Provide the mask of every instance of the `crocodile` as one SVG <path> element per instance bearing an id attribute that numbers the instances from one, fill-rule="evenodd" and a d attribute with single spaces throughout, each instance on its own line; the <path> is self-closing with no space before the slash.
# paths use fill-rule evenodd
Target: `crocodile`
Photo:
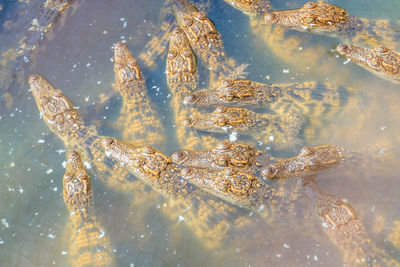
<path id="1" fill-rule="evenodd" d="M 12 47 L 7 50 L 2 52 L 0 59 L 0 87 L 2 88 L 1 95 L 1 108 L 13 109 L 14 104 L 14 96 L 22 94 L 22 88 L 25 83 L 27 76 L 26 72 L 28 67 L 34 59 L 34 54 L 47 34 L 51 32 L 55 25 L 62 26 L 58 25 L 61 17 L 65 15 L 65 11 L 69 9 L 73 6 L 73 0 L 49 0 L 45 1 L 41 1 L 40 6 L 35 6 L 35 4 L 28 2 L 19 4 L 21 18 L 17 17 L 15 21 L 9 21 L 4 24 L 8 29 L 14 27 L 23 32 L 22 37 Z M 30 10 L 35 16 L 28 24 L 26 10 Z M 8 40 L 0 40 L 0 44 L 10 42 L 10 36 L 5 34 L 3 38 L 8 38 Z"/>
<path id="2" fill-rule="evenodd" d="M 66 149 L 79 151 L 82 155 L 84 160 L 89 163 L 90 168 L 102 183 L 117 191 L 128 193 L 132 198 L 134 207 L 139 207 L 138 210 L 143 211 L 143 202 L 147 203 L 152 202 L 156 203 L 159 197 L 156 192 L 146 190 L 146 186 L 132 174 L 112 159 L 104 154 L 99 141 L 100 136 L 95 128 L 86 126 L 77 109 L 65 95 L 61 90 L 55 88 L 43 77 L 38 74 L 32 74 L 29 78 L 28 82 L 42 118 L 53 133 L 64 142 Z M 146 225 L 136 225 L 145 229 Z M 137 216 L 141 216 L 138 212 Z"/>
<path id="3" fill-rule="evenodd" d="M 335 245 L 342 251 L 345 264 L 351 266 L 400 266 L 400 262 L 391 257 L 383 250 L 375 245 L 370 239 L 365 228 L 356 211 L 351 205 L 339 197 L 328 194 L 321 190 L 317 184 L 312 180 L 300 179 L 297 183 L 301 185 L 304 195 L 308 197 L 311 203 L 322 223 L 322 228 Z"/>
<path id="4" fill-rule="evenodd" d="M 186 167 L 191 167 L 208 169 L 213 170 L 222 170 L 228 167 L 235 170 L 245 172 L 252 174 L 256 174 L 260 172 L 261 168 L 270 164 L 274 159 L 267 154 L 259 150 L 257 150 L 252 146 L 244 144 L 230 143 L 227 141 L 222 141 L 216 145 L 213 149 L 196 151 L 194 150 L 183 150 L 174 152 L 171 156 L 172 161 L 177 164 Z"/>
<path id="5" fill-rule="evenodd" d="M 141 70 L 135 58 L 133 57 L 126 44 L 118 41 L 114 46 L 114 67 L 116 86 L 122 97 L 123 103 L 119 118 L 116 124 L 119 129 L 122 129 L 122 138 L 133 141 L 138 145 L 144 145 L 146 144 L 155 146 L 161 149 L 165 144 L 165 132 L 160 118 L 147 93 L 145 81 Z"/>
<path id="6" fill-rule="evenodd" d="M 184 120 L 184 126 L 204 131 L 219 133 L 236 133 L 250 135 L 255 139 L 264 143 L 271 143 L 275 145 L 284 147 L 296 145 L 300 142 L 297 138 L 303 125 L 303 118 L 293 112 L 290 112 L 284 116 L 282 115 L 278 116 L 271 114 L 259 114 L 247 109 L 239 107 L 233 107 L 217 106 L 212 113 L 193 113 L 191 117 Z"/>
<path id="7" fill-rule="evenodd" d="M 159 21 L 157 27 L 152 31 L 151 35 L 154 36 L 143 46 L 143 51 L 139 53 L 138 58 L 145 67 L 150 68 L 155 68 L 156 64 L 158 58 L 163 57 L 167 52 L 168 43 L 170 38 L 170 34 L 177 25 L 177 24 L 173 8 L 173 0 L 166 0 L 160 12 Z M 196 3 L 196 7 L 203 12 L 207 11 L 210 5 L 210 0 L 198 0 L 194 1 L 191 1 Z"/>
<path id="8" fill-rule="evenodd" d="M 217 142 L 212 136 L 199 134 L 194 131 L 183 126 L 183 120 L 192 113 L 195 112 L 193 108 L 183 104 L 183 99 L 186 94 L 196 89 L 199 82 L 197 67 L 196 58 L 192 50 L 186 35 L 181 28 L 177 27 L 171 32 L 170 39 L 169 48 L 166 61 L 166 73 L 167 83 L 172 96 L 171 102 L 170 104 L 174 112 L 176 127 L 176 136 L 182 147 L 193 149 L 198 149 L 202 147 L 208 147 Z"/>
<path id="9" fill-rule="evenodd" d="M 284 26 L 294 30 L 333 35 L 352 43 L 375 45 L 384 44 L 394 48 L 399 38 L 399 26 L 398 22 L 392 22 L 385 20 L 370 20 L 363 18 L 352 16 L 344 9 L 332 4 L 308 2 L 301 8 L 290 10 L 274 10 L 263 14 L 264 23 L 271 23 Z"/>
<path id="10" fill-rule="evenodd" d="M 210 89 L 201 90 L 187 94 L 184 99 L 185 103 L 197 106 L 206 106 L 224 105 L 244 107 L 248 106 L 266 108 L 274 113 L 285 116 L 289 112 L 304 115 L 306 122 L 303 129 L 306 133 L 305 138 L 309 140 L 315 138 L 318 129 L 322 129 L 326 122 L 338 115 L 344 106 L 351 108 L 359 106 L 359 101 L 355 96 L 353 89 L 335 85 L 329 82 L 321 83 L 313 81 L 283 84 L 268 84 L 247 80 L 231 80 L 227 79 L 218 83 Z"/>
<path id="11" fill-rule="evenodd" d="M 191 46 L 195 53 L 205 65 L 209 69 L 212 71 L 212 80 L 217 80 L 226 77 L 240 77 L 244 75 L 244 70 L 247 66 L 246 64 L 236 67 L 234 60 L 230 58 L 226 55 L 221 35 L 215 27 L 211 20 L 206 15 L 204 12 L 200 11 L 191 3 L 187 0 L 174 0 L 174 10 L 178 24 L 185 33 Z"/>
<path id="12" fill-rule="evenodd" d="M 263 168 L 261 172 L 262 176 L 266 179 L 287 179 L 300 176 L 306 174 L 314 173 L 322 170 L 336 166 L 342 163 L 349 154 L 342 148 L 332 145 L 321 145 L 312 147 L 308 146 L 302 148 L 299 154 L 291 158 L 279 160 Z"/>
<path id="13" fill-rule="evenodd" d="M 215 248 L 219 244 L 226 234 L 231 229 L 237 230 L 241 227 L 251 224 L 251 220 L 243 215 L 242 211 L 234 206 L 223 203 L 206 193 L 204 191 L 182 179 L 181 169 L 177 164 L 173 163 L 170 157 L 150 146 L 136 146 L 126 141 L 110 137 L 101 137 L 101 144 L 104 150 L 105 154 L 112 158 L 121 164 L 137 177 L 143 181 L 166 198 L 171 206 L 177 207 L 177 211 L 180 217 L 184 217 L 187 224 L 191 229 L 195 235 L 202 239 L 206 247 Z M 174 217 L 177 215 L 170 209 L 168 215 Z"/>
<path id="14" fill-rule="evenodd" d="M 361 47 L 349 44 L 341 44 L 337 46 L 337 51 L 342 55 L 347 58 L 380 77 L 396 83 L 400 83 L 400 53 L 384 46 L 377 46 L 372 49 L 366 48 Z"/>
<path id="15" fill-rule="evenodd" d="M 93 196 L 93 190 L 90 178 L 88 174 L 85 170 L 84 165 L 79 152 L 75 150 L 69 150 L 66 156 L 66 170 L 63 179 L 63 195 L 64 201 L 70 213 L 70 221 L 67 225 L 71 228 L 69 236 L 70 238 L 69 253 L 71 266 L 114 266 L 113 252 L 110 245 L 110 241 L 108 237 L 104 232 L 95 214 Z"/>

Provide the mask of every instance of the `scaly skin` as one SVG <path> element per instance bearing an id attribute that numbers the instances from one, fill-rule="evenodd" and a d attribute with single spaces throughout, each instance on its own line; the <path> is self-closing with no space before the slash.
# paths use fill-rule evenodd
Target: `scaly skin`
<path id="1" fill-rule="evenodd" d="M 302 8 L 290 10 L 277 11 L 277 10 L 265 13 L 263 22 L 276 24 L 300 31 L 309 31 L 317 33 L 324 33 L 333 34 L 352 42 L 358 43 L 363 42 L 375 44 L 383 43 L 395 45 L 400 36 L 398 32 L 399 24 L 395 22 L 393 23 L 383 20 L 376 21 L 359 18 L 349 15 L 346 10 L 335 5 L 322 3 L 308 2 Z"/>
<path id="2" fill-rule="evenodd" d="M 213 170 L 222 170 L 227 167 L 229 167 L 235 170 L 241 171 L 253 174 L 257 174 L 263 166 L 266 166 L 270 164 L 272 160 L 267 154 L 257 150 L 251 146 L 243 144 L 232 144 L 227 141 L 222 141 L 212 149 L 199 151 L 189 150 L 176 151 L 171 156 L 172 161 L 177 164 L 185 167 L 189 167 Z"/>
<path id="3" fill-rule="evenodd" d="M 138 145 L 152 145 L 158 148 L 164 148 L 165 144 L 165 132 L 159 116 L 156 111 L 147 94 L 145 80 L 136 60 L 128 49 L 127 45 L 121 42 L 117 42 L 114 47 L 114 66 L 116 86 L 123 98 L 123 104 L 117 124 L 118 128 L 123 130 L 123 138 L 134 142 Z"/>
<path id="4" fill-rule="evenodd" d="M 78 151 L 73 150 L 67 152 L 67 159 L 66 170 L 63 179 L 63 195 L 64 201 L 70 213 L 71 222 L 69 224 L 70 228 L 70 247 L 69 251 L 71 266 L 114 266 L 113 252 L 111 248 L 109 238 L 105 236 L 100 224 L 97 219 L 94 211 L 93 200 L 93 192 L 89 176 L 85 170 L 83 162 Z"/>
<path id="5" fill-rule="evenodd" d="M 41 76 L 37 74 L 33 74 L 29 77 L 28 81 L 40 113 L 42 114 L 43 119 L 50 129 L 53 132 L 63 141 L 67 149 L 76 149 L 80 151 L 85 159 L 89 161 L 101 180 L 106 184 L 117 190 L 129 191 L 135 194 L 134 192 L 139 192 L 143 187 L 142 183 L 126 170 L 110 158 L 103 154 L 99 141 L 99 135 L 96 130 L 85 126 L 83 121 L 76 109 L 68 98 L 64 94 L 61 90 L 55 88 Z"/>
<path id="6" fill-rule="evenodd" d="M 346 44 L 341 44 L 337 46 L 337 51 L 342 55 L 366 69 L 370 71 L 380 77 L 396 83 L 400 83 L 400 53 L 399 53 L 384 46 L 378 46 L 372 49 L 364 48 L 352 45 Z"/>
<path id="7" fill-rule="evenodd" d="M 0 107 L 5 107 L 10 110 L 13 106 L 13 97 L 18 94 L 21 94 L 21 85 L 25 83 L 27 76 L 26 72 L 27 66 L 34 56 L 32 55 L 37 49 L 41 40 L 46 37 L 46 34 L 51 31 L 62 13 L 70 6 L 71 0 L 48 0 L 43 2 L 35 17 L 30 23 L 30 27 L 26 31 L 22 39 L 18 41 L 17 45 L 9 49 L 2 54 L 0 60 L 0 73 L 1 103 Z M 29 5 L 26 9 L 32 8 Z M 0 39 L 0 43 L 4 42 Z"/>
<path id="8" fill-rule="evenodd" d="M 176 214 L 172 210 L 168 210 L 168 215 L 176 218 L 178 214 L 184 216 L 186 223 L 197 236 L 202 239 L 207 247 L 214 247 L 219 246 L 221 241 L 232 226 L 240 227 L 251 222 L 246 218 L 241 217 L 240 211 L 233 206 L 222 204 L 198 188 L 187 182 L 181 177 L 181 168 L 172 162 L 170 158 L 150 146 L 145 146 L 139 147 L 124 141 L 109 137 L 103 137 L 101 143 L 106 154 L 122 164 L 140 179 L 149 185 L 155 190 L 168 199 L 170 204 L 177 207 Z"/>
<path id="9" fill-rule="evenodd" d="M 262 211 L 266 208 L 268 209 L 275 205 L 284 201 L 283 199 L 276 195 L 273 189 L 256 177 L 251 174 L 227 168 L 220 171 L 213 171 L 205 169 L 191 168 L 184 168 L 182 171 L 182 178 L 207 192 L 232 204 L 256 211 Z"/>
<path id="10" fill-rule="evenodd" d="M 225 0 L 225 2 L 226 2 L 235 8 L 245 13 L 250 16 L 259 16 L 264 14 L 268 11 L 272 10 L 272 8 L 269 0 Z"/>
<path id="11" fill-rule="evenodd" d="M 144 47 L 144 51 L 141 52 L 138 56 L 139 61 L 147 68 L 153 68 L 156 66 L 156 62 L 158 58 L 166 54 L 167 50 L 168 43 L 170 38 L 170 34 L 177 25 L 173 9 L 173 0 L 166 0 L 161 10 L 159 22 L 154 32 L 150 41 L 148 41 Z M 195 5 L 205 13 L 210 4 L 210 0 L 197 0 Z"/>
<path id="12" fill-rule="evenodd" d="M 304 147 L 297 156 L 287 159 L 280 160 L 264 168 L 261 173 L 264 178 L 269 179 L 287 179 L 306 174 L 314 173 L 337 165 L 341 163 L 347 155 L 343 149 L 332 145 L 319 145 L 321 146 L 309 147 Z"/>
<path id="13" fill-rule="evenodd" d="M 291 113 L 286 116 L 277 116 L 269 114 L 265 114 L 261 115 L 247 109 L 238 107 L 230 107 L 218 106 L 212 113 L 202 114 L 198 113 L 194 113 L 191 117 L 184 120 L 184 126 L 204 131 L 220 133 L 225 133 L 234 131 L 240 134 L 248 134 L 259 140 L 260 139 L 265 143 L 269 143 L 272 141 L 280 145 L 293 145 L 293 142 L 297 142 L 296 138 L 302 126 L 303 119 L 295 114 Z"/>
<path id="14" fill-rule="evenodd" d="M 236 74 L 234 72 L 234 63 L 229 62 L 231 61 L 225 54 L 224 45 L 220 34 L 215 27 L 213 23 L 209 20 L 204 12 L 198 11 L 196 7 L 187 0 L 174 0 L 174 10 L 179 25 L 186 34 L 186 35 L 192 48 L 196 54 L 210 70 L 217 73 L 217 76 L 222 73 L 222 76 L 229 77 Z M 239 66 L 239 70 L 243 68 Z"/>
<path id="15" fill-rule="evenodd" d="M 343 252 L 345 264 L 351 266 L 400 266 L 400 263 L 390 257 L 383 251 L 374 245 L 369 238 L 364 226 L 358 217 L 355 210 L 347 203 L 338 197 L 330 195 L 324 192 L 312 181 L 298 180 L 302 187 L 303 193 L 311 200 L 312 206 L 316 208 L 318 215 L 322 222 L 322 227 L 334 244 Z"/>
<path id="16" fill-rule="evenodd" d="M 174 112 L 176 124 L 176 132 L 177 138 L 182 147 L 190 149 L 199 149 L 202 147 L 211 147 L 218 141 L 214 138 L 208 135 L 202 135 L 197 133 L 193 130 L 183 126 L 184 119 L 194 112 L 194 108 L 183 104 L 183 99 L 184 95 L 196 89 L 198 85 L 198 77 L 196 59 L 185 34 L 180 28 L 175 28 L 171 34 L 170 39 L 169 49 L 166 62 L 166 73 L 167 83 L 172 95 L 171 106 Z"/>

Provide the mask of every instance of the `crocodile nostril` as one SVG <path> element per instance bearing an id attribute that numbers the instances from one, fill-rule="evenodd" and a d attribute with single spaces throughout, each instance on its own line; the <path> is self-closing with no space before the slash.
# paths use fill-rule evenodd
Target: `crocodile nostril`
<path id="1" fill-rule="evenodd" d="M 277 173 L 277 169 L 273 166 L 269 166 L 267 167 L 262 171 L 262 175 L 264 178 L 271 179 L 275 178 L 275 177 Z"/>
<path id="2" fill-rule="evenodd" d="M 337 46 L 337 50 L 341 55 L 345 55 L 348 51 L 349 50 L 349 46 L 346 44 L 341 44 Z"/>

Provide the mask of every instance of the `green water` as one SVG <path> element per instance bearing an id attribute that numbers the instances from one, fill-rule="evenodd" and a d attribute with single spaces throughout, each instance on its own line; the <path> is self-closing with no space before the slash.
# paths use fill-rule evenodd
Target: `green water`
<path id="1" fill-rule="evenodd" d="M 215 250 L 206 249 L 178 217 L 171 220 L 165 214 L 164 199 L 147 203 L 140 207 L 132 207 L 132 196 L 109 189 L 95 178 L 95 174 L 89 170 L 92 177 L 97 214 L 106 234 L 111 240 L 118 266 L 205 266 L 343 266 L 342 253 L 328 240 L 321 228 L 310 229 L 316 235 L 309 236 L 286 226 L 285 220 L 275 225 L 266 225 L 260 217 L 245 211 L 244 216 L 252 216 L 255 222 L 240 234 L 242 239 Z M 12 109 L 0 107 L 0 266 L 68 266 L 68 242 L 63 236 L 69 215 L 62 199 L 62 177 L 64 173 L 65 148 L 63 144 L 47 127 L 40 117 L 27 83 L 13 85 L 10 92 L 13 97 Z M 102 134 L 120 136 L 119 132 L 111 131 L 106 124 L 118 117 L 120 100 L 114 97 L 105 105 L 99 105 L 100 96 L 109 97 L 114 78 L 111 47 L 116 41 L 126 40 L 134 56 L 141 52 L 151 30 L 150 23 L 157 25 L 162 0 L 137 1 L 114 1 L 88 0 L 75 2 L 63 18 L 32 53 L 32 59 L 25 66 L 26 73 L 38 73 L 44 76 L 56 87 L 62 89 L 85 117 L 86 124 L 96 124 Z M 250 31 L 249 18 L 220 0 L 211 2 L 208 14 L 222 34 L 227 54 L 240 63 L 248 63 L 249 80 L 278 83 L 315 80 L 353 87 L 360 104 L 340 112 L 325 125 L 320 135 L 311 138 L 303 145 L 334 144 L 352 150 L 385 152 L 397 161 L 400 155 L 399 136 L 400 86 L 381 79 L 351 63 L 343 64 L 346 60 L 334 56 L 330 50 L 340 42 L 330 37 L 313 36 L 326 50 L 319 64 L 332 63 L 332 73 L 320 73 L 318 67 L 307 68 L 297 63 L 284 61 Z M 365 224 L 371 240 L 399 261 L 400 250 L 386 239 L 396 221 L 400 221 L 400 199 L 398 191 L 400 187 L 399 166 L 384 162 L 372 163 L 366 165 L 330 170 L 319 175 L 315 180 L 323 190 L 348 200 Z M 0 16 L 3 26 L 0 33 L 0 53 L 17 46 L 41 2 L 32 0 L 23 16 L 17 4 L 13 5 L 8 1 Z M 159 58 L 155 69 L 143 68 L 149 94 L 165 118 L 165 124 L 171 141 L 165 153 L 170 154 L 176 149 L 169 107 L 169 99 L 165 76 L 165 58 Z M 345 1 L 331 1 L 345 8 L 353 15 L 374 19 L 399 19 L 400 2 L 396 0 L 386 1 L 379 0 Z M 306 1 L 272 1 L 276 8 L 293 8 L 303 5 Z M 351 74 L 351 80 L 340 77 L 342 70 Z M 203 67 L 201 74 L 205 81 L 207 74 Z M 319 225 L 316 215 L 311 225 Z M 310 34 L 297 34 L 306 40 Z M 309 208 L 298 205 L 299 210 Z"/>

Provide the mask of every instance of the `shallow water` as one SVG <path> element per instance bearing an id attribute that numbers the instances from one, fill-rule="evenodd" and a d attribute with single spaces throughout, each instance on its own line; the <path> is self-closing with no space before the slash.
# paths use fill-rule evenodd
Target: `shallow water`
<path id="1" fill-rule="evenodd" d="M 324 58 L 310 69 L 296 62 L 285 62 L 250 31 L 248 17 L 221 1 L 212 1 L 208 14 L 222 34 L 227 53 L 241 63 L 248 63 L 249 79 L 261 82 L 280 83 L 315 80 L 322 82 L 328 80 L 335 84 L 353 88 L 354 95 L 358 100 L 357 105 L 342 107 L 323 127 L 318 135 L 308 138 L 304 145 L 333 144 L 352 150 L 358 150 L 365 154 L 371 153 L 388 155 L 391 160 L 352 165 L 323 172 L 315 179 L 320 187 L 327 192 L 348 200 L 363 221 L 373 242 L 400 261 L 400 251 L 387 238 L 395 222 L 400 220 L 400 198 L 398 192 L 400 185 L 398 161 L 400 153 L 399 138 L 400 93 L 399 85 L 380 79 L 352 63 L 344 64 L 345 60 L 336 56 L 330 50 L 340 42 L 334 38 L 317 36 L 318 44 L 323 44 Z M 302 233 L 295 227 L 297 220 L 304 225 L 304 220 L 295 216 L 286 216 L 273 225 L 266 225 L 262 218 L 248 211 L 242 211 L 244 216 L 253 218 L 254 223 L 241 230 L 240 237 L 217 249 L 210 250 L 203 245 L 204 240 L 198 239 L 178 216 L 172 219 L 165 215 L 168 210 L 166 199 L 134 205 L 131 194 L 114 191 L 102 184 L 89 169 L 92 177 L 97 214 L 106 234 L 111 240 L 118 266 L 175 266 L 257 266 L 270 265 L 293 266 L 343 266 L 341 253 L 327 238 L 319 225 L 317 216 L 309 218 L 311 229 Z M 15 83 L 9 91 L 12 97 L 11 109 L 1 106 L 0 121 L 0 261 L 0 266 L 68 266 L 68 243 L 63 235 L 69 215 L 62 199 L 62 177 L 64 173 L 65 148 L 61 140 L 51 133 L 41 118 L 26 82 L 21 84 Z M 111 47 L 116 41 L 126 40 L 134 56 L 140 53 L 151 32 L 150 23 L 157 24 L 158 15 L 164 0 L 140 1 L 88 1 L 76 1 L 40 44 L 24 67 L 27 73 L 39 73 L 48 79 L 54 86 L 63 90 L 84 116 L 86 124 L 95 124 L 103 135 L 120 136 L 120 132 L 112 130 L 108 124 L 119 116 L 120 99 L 114 96 L 105 104 L 100 101 L 111 96 L 114 78 Z M 0 33 L 0 50 L 2 54 L 9 49 L 17 46 L 41 1 L 29 1 L 30 9 L 24 11 L 25 19 L 21 19 L 21 3 L 1 1 L 0 20 L 4 24 Z M 165 153 L 170 154 L 176 149 L 165 76 L 165 58 L 159 58 L 155 69 L 143 68 L 149 94 L 164 117 L 169 140 Z M 348 1 L 331 1 L 345 8 L 352 14 L 373 19 L 399 19 L 400 4 L 397 0 L 385 1 L 378 0 Z M 303 5 L 305 1 L 272 1 L 276 8 L 293 8 Z M 321 74 L 318 66 L 328 61 L 333 66 L 332 71 Z M 276 156 L 296 154 L 298 150 L 291 152 L 271 151 Z M 310 207 L 297 204 L 295 209 L 299 215 Z M 340 77 L 343 70 L 350 74 L 351 79 Z M 311 34 L 297 34 L 306 40 Z M 205 81 L 207 74 L 203 67 L 201 72 Z M 263 144 L 259 149 L 268 149 Z"/>

